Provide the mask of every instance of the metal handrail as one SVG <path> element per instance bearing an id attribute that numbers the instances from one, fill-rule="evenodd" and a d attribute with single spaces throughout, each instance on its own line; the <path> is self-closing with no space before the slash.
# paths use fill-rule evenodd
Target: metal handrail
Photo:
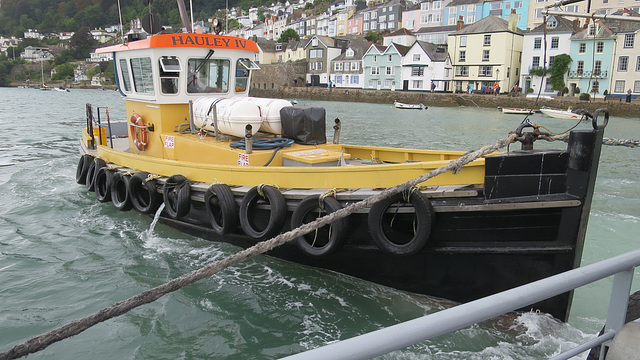
<path id="1" fill-rule="evenodd" d="M 610 340 L 623 326 L 627 309 L 627 305 L 633 277 L 634 268 L 640 266 L 640 249 L 591 264 L 470 302 L 432 314 L 308 351 L 290 356 L 284 359 L 366 359 L 381 355 L 458 330 L 566 292 L 602 279 L 614 275 L 614 281 L 605 328 L 601 337 L 590 341 L 588 347 L 582 346 L 564 353 L 553 359 L 567 359 L 575 355 L 568 355 L 580 350 L 577 354 Z"/>

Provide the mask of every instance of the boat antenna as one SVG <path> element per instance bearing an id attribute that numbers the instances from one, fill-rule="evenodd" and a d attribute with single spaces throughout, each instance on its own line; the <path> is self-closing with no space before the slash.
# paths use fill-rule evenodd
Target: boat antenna
<path id="1" fill-rule="evenodd" d="M 122 44 L 126 43 L 125 42 L 124 37 L 124 31 L 122 17 L 121 9 L 120 0 L 118 0 L 118 8 L 120 24 L 120 28 Z"/>
<path id="2" fill-rule="evenodd" d="M 191 22 L 191 26 L 193 32 L 194 26 L 194 22 L 193 9 L 193 5 L 192 0 L 190 0 L 190 6 Z"/>
<path id="3" fill-rule="evenodd" d="M 188 20 L 187 14 L 186 12 L 186 8 L 183 0 L 177 0 L 177 2 L 181 19 L 182 24 L 185 29 L 188 33 L 192 32 L 192 27 Z"/>

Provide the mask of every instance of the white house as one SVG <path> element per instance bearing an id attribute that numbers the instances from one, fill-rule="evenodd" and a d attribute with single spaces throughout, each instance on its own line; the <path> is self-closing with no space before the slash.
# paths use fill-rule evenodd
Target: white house
<path id="1" fill-rule="evenodd" d="M 403 58 L 402 61 L 402 72 L 403 90 L 424 91 L 429 91 L 433 89 L 435 91 L 449 91 L 452 67 L 450 58 L 448 54 L 446 45 L 437 45 L 426 42 L 416 41 Z"/>

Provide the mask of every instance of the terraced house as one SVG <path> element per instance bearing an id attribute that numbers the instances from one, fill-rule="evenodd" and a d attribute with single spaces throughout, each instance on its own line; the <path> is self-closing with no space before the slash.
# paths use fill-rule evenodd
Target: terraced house
<path id="1" fill-rule="evenodd" d="M 365 77 L 365 89 L 392 90 L 399 90 L 402 85 L 402 58 L 409 52 L 410 47 L 392 43 L 385 47 L 373 44 L 369 48 L 363 57 L 363 61 Z"/>
<path id="2" fill-rule="evenodd" d="M 571 93 L 588 93 L 595 97 L 603 98 L 605 89 L 608 93 L 609 81 L 612 67 L 612 56 L 615 46 L 616 36 L 605 24 L 600 21 L 596 21 L 588 24 L 582 29 L 571 37 L 571 44 L 570 55 L 572 59 L 568 76 L 569 89 Z"/>

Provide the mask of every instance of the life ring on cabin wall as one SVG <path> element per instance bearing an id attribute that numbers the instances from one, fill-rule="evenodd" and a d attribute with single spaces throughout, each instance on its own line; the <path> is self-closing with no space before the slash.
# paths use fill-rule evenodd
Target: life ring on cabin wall
<path id="1" fill-rule="evenodd" d="M 206 212 L 211 224 L 212 230 L 219 235 L 225 235 L 231 233 L 237 228 L 238 222 L 238 208 L 233 194 L 229 186 L 225 184 L 214 184 L 209 187 L 205 194 L 205 204 Z"/>
<path id="2" fill-rule="evenodd" d="M 322 257 L 327 256 L 337 251 L 343 246 L 348 228 L 348 223 L 347 218 L 341 218 L 317 230 L 296 238 L 295 243 L 299 250 L 311 257 Z M 322 199 L 322 210 L 320 210 L 320 195 L 313 195 L 305 198 L 297 205 L 291 216 L 291 228 L 296 229 L 302 225 L 313 221 L 320 217 L 342 209 L 341 205 L 333 196 L 327 196 Z"/>
<path id="3" fill-rule="evenodd" d="M 130 128 L 131 132 L 132 140 L 135 146 L 141 151 L 145 151 L 148 143 L 148 136 L 149 132 L 147 127 L 144 122 L 141 116 L 136 113 L 133 113 L 130 119 Z"/>
<path id="4" fill-rule="evenodd" d="M 267 185 L 252 187 L 245 195 L 241 204 L 239 215 L 241 226 L 246 235 L 259 240 L 265 240 L 279 233 L 282 229 L 286 219 L 287 211 L 285 197 L 275 188 Z M 262 216 L 264 211 L 268 211 L 268 217 Z M 268 205 L 268 209 L 262 209 L 262 205 Z"/>
<path id="5" fill-rule="evenodd" d="M 369 230 L 377 246 L 384 251 L 397 256 L 407 256 L 416 254 L 425 246 L 430 236 L 435 215 L 433 207 L 427 197 L 419 191 L 413 191 L 408 197 L 409 202 L 415 209 L 415 214 L 398 213 L 399 205 L 408 201 L 404 193 L 399 193 L 373 205 L 368 215 L 368 224 Z"/>
<path id="6" fill-rule="evenodd" d="M 165 205 L 165 209 L 170 217 L 177 219 L 183 217 L 188 214 L 190 210 L 191 190 L 189 182 L 187 178 L 181 175 L 173 175 L 166 180 L 163 189 L 163 200 Z"/>
<path id="7" fill-rule="evenodd" d="M 152 214 L 157 210 L 162 202 L 162 198 L 157 190 L 156 180 L 149 177 L 150 174 L 146 172 L 139 172 L 132 175 L 128 185 L 129 197 L 134 208 L 141 213 Z"/>

